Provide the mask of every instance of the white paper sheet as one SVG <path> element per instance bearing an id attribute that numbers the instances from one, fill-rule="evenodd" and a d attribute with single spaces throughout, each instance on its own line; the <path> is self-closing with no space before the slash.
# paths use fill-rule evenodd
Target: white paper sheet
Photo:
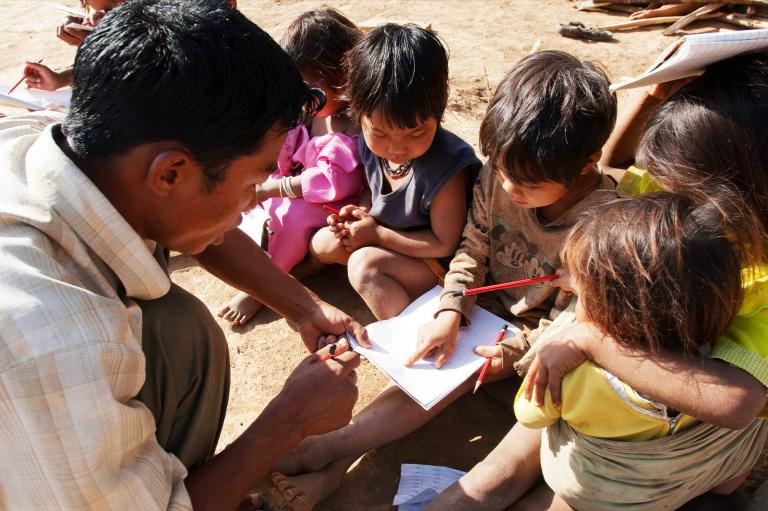
<path id="1" fill-rule="evenodd" d="M 663 51 L 652 65 L 640 76 L 632 78 L 625 78 L 611 85 L 611 91 L 666 82 L 703 73 L 707 66 L 737 55 L 764 48 L 768 48 L 768 29 L 755 29 L 751 30 L 686 35 L 673 43 Z"/>
<path id="2" fill-rule="evenodd" d="M 24 83 L 20 84 L 10 95 L 6 92 L 11 89 L 12 85 L 0 83 L 0 104 L 4 104 L 12 107 L 23 108 L 35 111 L 49 109 L 60 110 L 69 108 L 72 90 L 69 88 L 62 89 L 55 91 L 46 91 L 35 89 L 27 89 Z"/>
<path id="3" fill-rule="evenodd" d="M 462 476 L 465 472 L 441 466 L 410 464 L 402 464 L 399 486 L 393 502 L 393 506 L 399 506 L 398 511 L 420 511 L 433 499 Z"/>
<path id="4" fill-rule="evenodd" d="M 364 348 L 351 338 L 354 349 L 385 373 L 405 392 L 426 409 L 431 408 L 480 369 L 485 359 L 474 354 L 473 347 L 483 345 L 493 345 L 500 330 L 507 323 L 502 319 L 479 307 L 475 307 L 470 315 L 471 325 L 460 330 L 455 351 L 446 364 L 439 369 L 435 368 L 433 357 L 416 362 L 411 368 L 404 367 L 404 362 L 416 347 L 418 328 L 431 321 L 439 306 L 439 297 L 443 287 L 437 286 L 412 303 L 397 317 L 366 326 L 373 347 L 369 349 Z M 506 337 L 513 335 L 519 330 L 511 324 Z"/>

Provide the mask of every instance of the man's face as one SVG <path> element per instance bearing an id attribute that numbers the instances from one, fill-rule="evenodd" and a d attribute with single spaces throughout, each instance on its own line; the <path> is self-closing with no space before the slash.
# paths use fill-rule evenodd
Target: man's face
<path id="1" fill-rule="evenodd" d="M 232 161 L 226 172 L 224 181 L 219 183 L 210 191 L 205 190 L 202 171 L 199 167 L 199 179 L 196 184 L 192 181 L 173 193 L 168 199 L 172 201 L 169 210 L 174 218 L 167 218 L 162 220 L 166 225 L 164 239 L 159 241 L 168 248 L 189 254 L 198 254 L 209 246 L 222 243 L 225 233 L 237 227 L 241 220 L 241 214 L 254 208 L 257 204 L 255 190 L 255 185 L 263 183 L 274 170 L 276 158 L 286 136 L 285 130 L 272 129 L 265 135 L 263 144 L 255 155 L 241 157 Z"/>

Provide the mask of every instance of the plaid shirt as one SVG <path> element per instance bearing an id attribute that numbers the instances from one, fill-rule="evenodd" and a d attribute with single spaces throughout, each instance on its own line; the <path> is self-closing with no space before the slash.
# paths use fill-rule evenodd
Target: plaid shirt
<path id="1" fill-rule="evenodd" d="M 53 139 L 61 117 L 49 112 L 0 119 L 0 304 L 0 509 L 192 509 L 183 480 L 187 471 L 178 459 L 167 452 L 156 442 L 154 418 L 146 407 L 134 399 L 145 381 L 145 361 L 141 346 L 141 311 L 131 299 L 121 299 L 117 291 L 121 285 L 129 298 L 153 299 L 165 295 L 171 283 L 145 243 L 85 175 L 61 151 Z"/>

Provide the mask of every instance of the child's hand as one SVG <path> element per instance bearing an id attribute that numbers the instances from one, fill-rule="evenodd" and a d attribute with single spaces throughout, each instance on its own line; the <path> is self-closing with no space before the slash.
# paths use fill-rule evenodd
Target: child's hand
<path id="1" fill-rule="evenodd" d="M 415 362 L 432 354 L 436 355 L 435 367 L 439 368 L 445 364 L 455 349 L 461 318 L 461 313 L 450 310 L 444 310 L 439 313 L 436 319 L 419 328 L 416 348 L 404 364 L 408 367 L 412 366 Z"/>
<path id="2" fill-rule="evenodd" d="M 647 94 L 662 101 L 666 100 L 677 91 L 684 86 L 697 78 L 697 76 L 687 77 L 660 83 L 649 86 Z"/>
<path id="3" fill-rule="evenodd" d="M 571 276 L 569 272 L 562 268 L 556 271 L 558 278 L 550 282 L 551 287 L 552 286 L 561 288 L 562 291 L 573 294 L 574 292 L 571 283 Z"/>
<path id="4" fill-rule="evenodd" d="M 362 247 L 376 245 L 380 244 L 379 225 L 373 217 L 364 208 L 357 208 L 347 217 L 344 223 L 344 230 L 339 238 L 346 251 L 350 253 Z"/>
<path id="5" fill-rule="evenodd" d="M 340 244 L 343 238 L 349 236 L 349 230 L 345 225 L 345 221 L 354 221 L 356 217 L 353 216 L 353 212 L 357 210 L 364 212 L 368 211 L 366 207 L 351 205 L 346 205 L 341 208 L 338 214 L 332 214 L 328 216 L 326 220 L 330 230 L 334 235 Z"/>
<path id="6" fill-rule="evenodd" d="M 57 37 L 66 43 L 73 46 L 79 46 L 82 42 L 91 32 L 77 29 L 67 26 L 73 23 L 78 24 L 82 24 L 86 21 L 83 17 L 69 16 L 56 28 Z"/>
<path id="7" fill-rule="evenodd" d="M 499 374 L 502 370 L 502 347 L 499 345 L 490 345 L 488 346 L 477 346 L 473 349 L 476 355 L 486 358 L 491 358 L 491 364 L 488 370 L 488 374 Z"/>
<path id="8" fill-rule="evenodd" d="M 55 72 L 45 65 L 32 62 L 27 62 L 24 71 L 25 79 L 27 87 L 32 88 L 51 91 L 56 90 L 68 84 L 62 73 Z"/>

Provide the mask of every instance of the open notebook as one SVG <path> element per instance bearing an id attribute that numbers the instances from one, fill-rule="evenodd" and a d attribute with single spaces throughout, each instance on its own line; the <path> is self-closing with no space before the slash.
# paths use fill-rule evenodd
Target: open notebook
<path id="1" fill-rule="evenodd" d="M 436 370 L 432 357 L 419 361 L 410 368 L 404 366 L 405 359 L 415 350 L 418 328 L 432 320 L 439 306 L 439 297 L 443 287 L 437 286 L 413 302 L 397 317 L 371 324 L 366 327 L 373 346 L 369 349 L 363 348 L 350 335 L 350 340 L 354 348 L 393 380 L 400 388 L 427 410 L 431 408 L 480 369 L 485 359 L 478 356 L 472 351 L 475 346 L 493 344 L 500 330 L 508 322 L 479 307 L 475 307 L 470 315 L 471 325 L 460 330 L 455 352 L 444 366 Z M 519 330 L 511 324 L 507 336 L 513 335 Z"/>
<path id="2" fill-rule="evenodd" d="M 36 111 L 49 109 L 60 110 L 69 108 L 72 91 L 71 87 L 54 91 L 47 91 L 35 89 L 27 89 L 24 84 L 20 84 L 11 94 L 7 93 L 11 86 L 7 84 L 0 83 L 0 104 Z"/>
<path id="3" fill-rule="evenodd" d="M 625 78 L 611 85 L 611 91 L 622 89 L 638 87 L 675 80 L 681 78 L 702 74 L 707 66 L 734 56 L 768 47 L 768 29 L 751 30 L 685 35 L 666 48 L 646 71 L 638 77 L 630 78 Z"/>

